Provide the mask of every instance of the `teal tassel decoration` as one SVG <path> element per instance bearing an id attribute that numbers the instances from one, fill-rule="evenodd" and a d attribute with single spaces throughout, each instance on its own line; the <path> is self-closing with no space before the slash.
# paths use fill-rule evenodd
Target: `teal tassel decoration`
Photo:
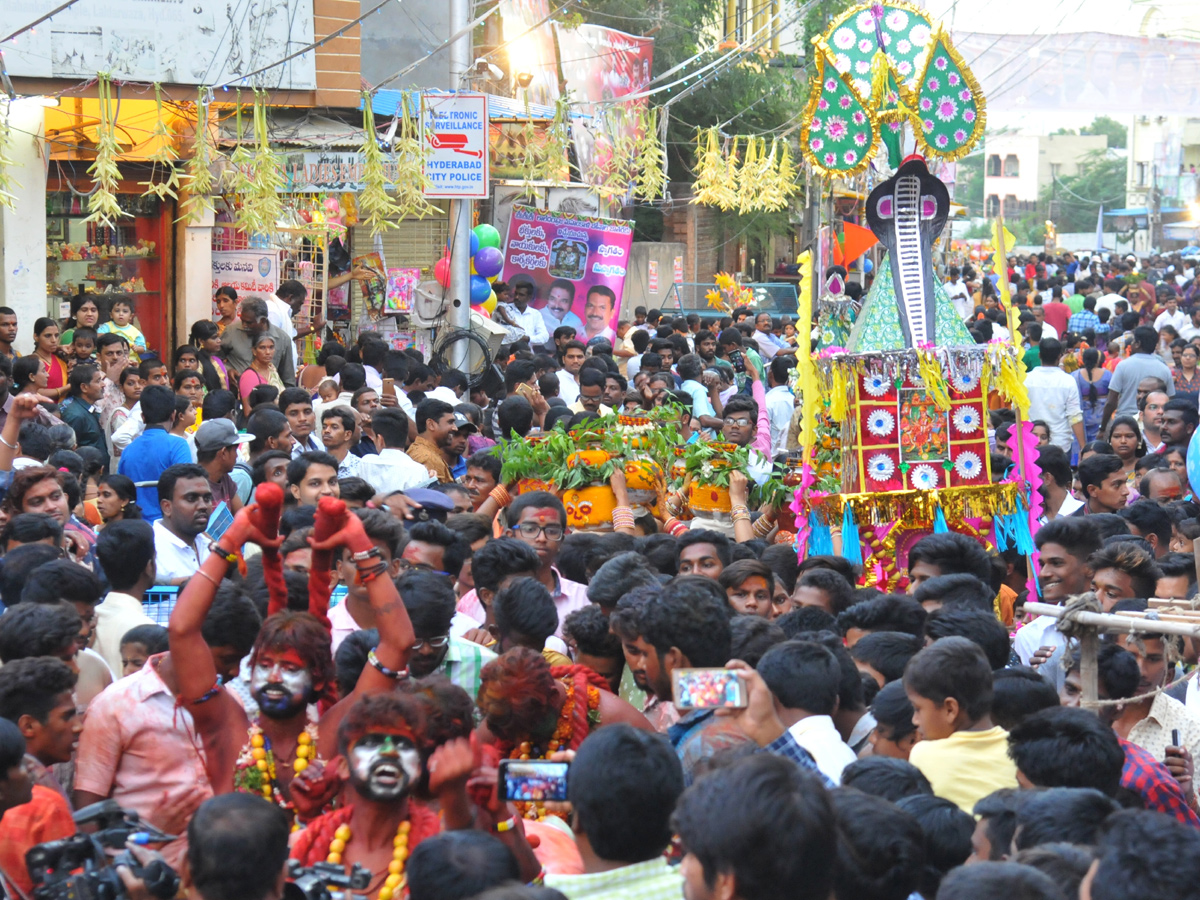
<path id="1" fill-rule="evenodd" d="M 842 557 L 854 565 L 860 565 L 863 563 L 858 525 L 854 517 L 851 504 L 845 503 L 842 526 Z"/>
<path id="2" fill-rule="evenodd" d="M 808 544 L 809 556 L 833 555 L 832 535 L 829 525 L 820 522 L 815 513 L 810 513 L 810 536 Z"/>
<path id="3" fill-rule="evenodd" d="M 947 533 L 949 529 L 941 506 L 938 504 L 935 509 L 935 517 L 933 525 L 933 533 Z"/>
<path id="4" fill-rule="evenodd" d="M 1036 549 L 1029 525 L 1029 516 L 1028 511 L 1023 504 L 1019 504 L 1020 508 L 1012 517 L 1014 520 L 1015 545 L 1019 553 L 1025 556 L 1031 556 Z"/>

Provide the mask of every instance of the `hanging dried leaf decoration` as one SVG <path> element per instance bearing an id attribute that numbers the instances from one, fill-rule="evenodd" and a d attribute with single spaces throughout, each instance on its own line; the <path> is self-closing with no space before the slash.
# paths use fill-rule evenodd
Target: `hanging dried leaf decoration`
<path id="1" fill-rule="evenodd" d="M 740 169 L 737 174 L 738 208 L 739 213 L 744 214 L 755 210 L 758 205 L 762 187 L 760 178 L 761 172 L 758 159 L 758 140 L 749 136 L 746 140 L 746 147 Z M 735 146 L 738 139 L 735 137 Z"/>
<path id="2" fill-rule="evenodd" d="M 567 169 L 571 142 L 570 121 L 570 93 L 566 93 L 556 101 L 554 116 L 545 132 L 545 140 L 542 146 L 537 175 L 538 180 L 560 182 L 565 181 L 564 174 Z"/>
<path id="3" fill-rule="evenodd" d="M 398 228 L 401 209 L 387 191 L 388 182 L 385 157 L 379 145 L 370 93 L 363 90 L 363 126 L 364 136 L 361 152 L 363 160 L 362 189 L 358 196 L 357 205 L 361 221 L 370 228 L 371 235 L 375 236 L 390 228 Z"/>
<path id="4" fill-rule="evenodd" d="M 781 141 L 781 153 L 777 167 L 777 177 L 780 188 L 785 200 L 800 194 L 800 186 L 797 182 L 797 173 L 792 156 L 790 143 L 786 138 Z"/>
<path id="5" fill-rule="evenodd" d="M 603 127 L 611 146 L 611 154 L 608 164 L 602 167 L 602 177 L 596 187 L 598 193 L 607 200 L 623 197 L 627 194 L 634 177 L 634 162 L 638 149 L 637 124 L 632 114 L 625 107 L 617 106 L 605 111 Z"/>
<path id="6" fill-rule="evenodd" d="M 725 170 L 723 195 L 726 199 L 721 204 L 721 210 L 731 211 L 737 208 L 740 203 L 738 188 L 740 183 L 740 177 L 738 151 L 739 137 L 735 136 L 732 140 L 728 153 L 725 158 Z"/>
<path id="7" fill-rule="evenodd" d="M 727 179 L 727 169 L 726 162 L 721 152 L 716 128 L 710 128 L 706 132 L 697 130 L 697 143 L 696 178 L 693 187 L 693 196 L 690 202 L 694 204 L 703 204 L 728 209 L 736 202 L 736 197 L 732 197 Z"/>
<path id="8" fill-rule="evenodd" d="M 160 83 L 154 83 L 157 118 L 155 126 L 151 133 L 151 139 L 159 141 L 159 146 L 150 156 L 151 169 L 150 180 L 138 183 L 145 188 L 143 196 L 156 196 L 161 200 L 178 199 L 177 194 L 180 184 L 180 176 L 176 164 L 179 158 L 174 146 L 175 135 L 167 128 L 164 118 Z M 165 180 L 156 182 L 154 178 L 155 170 L 160 167 L 164 170 Z"/>
<path id="9" fill-rule="evenodd" d="M 410 111 L 417 102 L 412 92 L 404 91 L 401 95 L 399 111 L 401 118 L 394 149 L 396 161 L 395 198 L 402 217 L 412 216 L 423 218 L 428 214 L 440 212 L 424 197 L 424 191 L 432 186 L 424 172 L 425 151 L 421 138 L 420 129 Z"/>
<path id="10" fill-rule="evenodd" d="M 119 176 L 117 161 L 120 151 L 112 118 L 111 96 L 112 92 L 110 76 L 102 72 L 98 77 L 98 91 L 100 111 L 100 121 L 97 127 L 96 157 L 88 171 L 97 185 L 88 202 L 90 213 L 84 220 L 85 224 L 95 222 L 114 228 L 114 220 L 124 217 L 131 217 L 130 213 L 121 209 L 116 198 Z"/>
<path id="11" fill-rule="evenodd" d="M 192 157 L 187 163 L 184 185 L 187 189 L 187 195 L 183 201 L 181 218 L 191 222 L 199 221 L 205 211 L 211 212 L 214 208 L 212 196 L 215 181 L 210 168 L 217 154 L 213 141 L 208 119 L 209 107 L 205 97 L 206 87 L 199 87 L 197 101 L 197 118 Z"/>
<path id="12" fill-rule="evenodd" d="M 21 186 L 9 173 L 10 167 L 15 164 L 10 155 L 11 151 L 12 133 L 9 125 L 10 107 L 10 101 L 6 98 L 0 101 L 0 207 L 5 207 L 15 211 L 16 207 L 16 198 L 12 190 Z"/>
<path id="13" fill-rule="evenodd" d="M 644 200 L 657 200 L 663 197 L 667 181 L 665 170 L 665 155 L 660 138 L 658 111 L 654 109 L 646 109 L 641 113 L 640 135 L 636 165 L 636 194 Z"/>
<path id="14" fill-rule="evenodd" d="M 760 158 L 760 178 L 761 190 L 759 196 L 759 209 L 774 212 L 786 208 L 787 204 L 777 166 L 779 138 L 774 138 L 768 151 L 764 152 Z"/>
<path id="15" fill-rule="evenodd" d="M 251 176 L 254 157 L 249 145 L 243 141 L 243 105 L 241 101 L 241 90 L 236 91 L 235 109 L 235 146 L 229 158 L 223 181 L 230 205 L 234 209 L 235 222 L 239 230 L 247 234 L 254 234 L 259 232 L 259 224 L 254 217 L 253 203 L 250 198 L 253 188 Z"/>
<path id="16" fill-rule="evenodd" d="M 252 185 L 248 196 L 252 206 L 259 234 L 270 234 L 277 230 L 279 221 L 284 217 L 284 212 L 281 192 L 287 187 L 282 162 L 277 152 L 271 148 L 267 117 L 267 92 L 255 90 L 254 124 L 256 143 L 251 175 Z"/>
<path id="17" fill-rule="evenodd" d="M 537 195 L 535 182 L 540 179 L 545 157 L 541 138 L 534 124 L 527 92 L 525 92 L 525 117 L 522 129 L 523 157 L 521 162 L 523 196 L 532 197 Z"/>

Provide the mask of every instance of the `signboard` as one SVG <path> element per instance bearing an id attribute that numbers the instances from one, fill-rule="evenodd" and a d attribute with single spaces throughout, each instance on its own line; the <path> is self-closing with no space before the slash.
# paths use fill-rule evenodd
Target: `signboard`
<path id="1" fill-rule="evenodd" d="M 512 287 L 520 283 L 532 283 L 534 291 L 533 307 L 540 311 L 551 334 L 558 326 L 567 325 L 577 329 L 577 338 L 585 342 L 598 335 L 614 340 L 633 237 L 633 222 L 515 205 L 509 225 L 505 263 L 501 278 Z"/>
<path id="2" fill-rule="evenodd" d="M 643 92 L 650 83 L 654 40 L 597 25 L 585 24 L 572 28 L 556 27 L 565 86 L 582 115 L 572 120 L 572 132 L 583 182 L 594 184 L 601 182 L 612 163 L 612 153 L 622 137 L 641 137 L 633 112 L 644 109 L 647 101 L 643 98 L 624 104 L 627 115 L 619 127 L 623 134 L 610 133 L 611 122 L 603 114 L 613 100 Z"/>
<path id="3" fill-rule="evenodd" d="M 489 156 L 487 98 L 485 94 L 424 94 L 422 98 L 422 141 L 428 152 L 423 170 L 431 185 L 425 192 L 426 198 L 487 199 L 489 189 Z"/>
<path id="4" fill-rule="evenodd" d="M 673 263 L 673 282 L 678 285 L 683 283 L 683 256 L 675 256 Z"/>
<path id="5" fill-rule="evenodd" d="M 658 260 L 649 260 L 648 265 L 648 289 L 651 294 L 657 294 L 659 289 L 659 283 Z"/>
<path id="6" fill-rule="evenodd" d="M 275 253 L 256 250 L 213 250 L 212 255 L 212 291 L 225 285 L 234 288 L 240 296 L 274 294 L 279 284 L 278 258 Z"/>
<path id="7" fill-rule="evenodd" d="M 296 49 L 314 41 L 313 0 L 264 0 L 254 3 L 183 3 L 178 0 L 109 0 L 102 2 L 80 2 L 62 10 L 60 0 L 26 0 L 0 5 L 0 33 L 7 34 L 54 10 L 53 18 L 4 45 L 4 63 L 10 76 L 80 80 L 94 79 L 97 72 L 108 72 L 113 80 L 198 85 L 235 84 L 244 88 L 267 87 L 273 90 L 311 90 L 316 88 L 315 53 L 306 53 L 264 72 L 242 85 L 242 76 L 283 59 Z"/>

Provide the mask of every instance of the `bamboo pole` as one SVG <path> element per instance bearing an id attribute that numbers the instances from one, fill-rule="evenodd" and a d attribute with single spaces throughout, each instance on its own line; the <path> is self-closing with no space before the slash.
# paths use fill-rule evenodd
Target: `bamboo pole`
<path id="1" fill-rule="evenodd" d="M 1200 623 L 1192 625 L 1181 622 L 1135 616 L 1098 613 L 1084 611 L 1073 613 L 1070 618 L 1079 624 L 1093 627 L 1097 630 L 1125 633 L 1169 634 L 1190 637 L 1200 637 Z M 1035 615 L 1045 615 L 1060 619 L 1065 618 L 1065 607 L 1037 602 L 1026 602 L 1024 609 Z"/>

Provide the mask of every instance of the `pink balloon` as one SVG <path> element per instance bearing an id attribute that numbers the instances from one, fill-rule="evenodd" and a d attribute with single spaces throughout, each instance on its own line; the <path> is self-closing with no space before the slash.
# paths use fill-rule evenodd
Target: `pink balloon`
<path id="1" fill-rule="evenodd" d="M 448 287 L 450 279 L 450 261 L 449 257 L 443 257 L 437 261 L 434 267 L 434 274 L 435 278 L 440 285 L 444 287 Z"/>

